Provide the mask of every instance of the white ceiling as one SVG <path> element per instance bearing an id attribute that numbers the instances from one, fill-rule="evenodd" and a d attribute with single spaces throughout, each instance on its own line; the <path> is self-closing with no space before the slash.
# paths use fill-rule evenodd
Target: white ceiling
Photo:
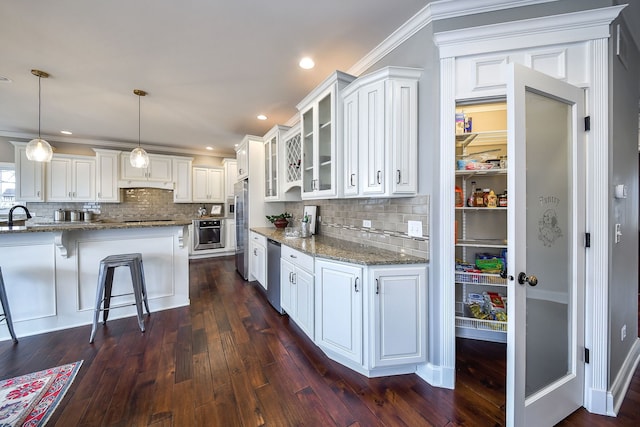
<path id="1" fill-rule="evenodd" d="M 264 135 L 273 125 L 285 123 L 297 113 L 295 106 L 312 89 L 335 69 L 346 71 L 427 4 L 429 0 L 324 0 L 318 1 L 284 0 L 259 1 L 253 0 L 59 0 L 53 1 L 8 0 L 0 2 L 0 76 L 11 80 L 0 84 L 0 136 L 32 138 L 38 132 L 38 79 L 29 72 L 34 68 L 49 72 L 50 78 L 42 80 L 42 135 L 51 141 L 82 142 L 126 142 L 135 145 L 138 139 L 138 97 L 132 93 L 135 88 L 149 92 L 141 101 L 141 137 L 143 145 L 178 147 L 203 153 L 206 145 L 215 147 L 215 154 L 229 154 L 245 134 Z M 296 66 L 302 55 L 311 55 L 318 65 L 308 72 Z M 266 122 L 257 121 L 256 116 L 261 113 L 269 116 Z M 71 130 L 74 136 L 60 135 L 60 130 Z"/>

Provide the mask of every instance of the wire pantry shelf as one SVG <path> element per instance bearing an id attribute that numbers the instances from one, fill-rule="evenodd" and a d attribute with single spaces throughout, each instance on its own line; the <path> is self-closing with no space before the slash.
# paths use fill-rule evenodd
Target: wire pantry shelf
<path id="1" fill-rule="evenodd" d="M 456 316 L 455 323 L 456 327 L 468 329 L 483 330 L 502 332 L 507 332 L 507 322 L 498 321 L 490 320 L 484 320 L 465 317 Z"/>
<path id="2" fill-rule="evenodd" d="M 455 279 L 456 283 L 480 284 L 489 285 L 506 285 L 506 279 L 497 274 L 478 273 L 470 272 L 455 272 Z"/>

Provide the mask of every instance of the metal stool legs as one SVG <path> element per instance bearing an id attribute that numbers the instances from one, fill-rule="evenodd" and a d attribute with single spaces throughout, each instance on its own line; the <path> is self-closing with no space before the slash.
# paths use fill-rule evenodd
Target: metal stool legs
<path id="1" fill-rule="evenodd" d="M 142 257 L 138 252 L 133 254 L 112 255 L 105 258 L 101 261 L 100 266 L 97 289 L 90 343 L 94 342 L 99 316 L 99 312 L 103 311 L 103 324 L 105 324 L 109 315 L 110 309 L 132 305 L 136 305 L 138 324 L 142 332 L 146 332 L 143 319 L 143 302 L 148 315 L 150 313 L 147 296 Z M 130 271 L 133 289 L 133 293 L 135 300 L 135 304 L 126 304 L 118 306 L 111 306 L 111 298 L 132 294 L 112 295 L 113 281 L 114 272 L 117 267 L 128 267 Z"/>
<path id="2" fill-rule="evenodd" d="M 6 321 L 10 334 L 14 343 L 17 343 L 18 341 L 13 327 L 12 320 L 4 283 L 1 268 L 0 271 L 0 302 L 4 313 L 0 313 L 0 321 L 3 316 Z"/>

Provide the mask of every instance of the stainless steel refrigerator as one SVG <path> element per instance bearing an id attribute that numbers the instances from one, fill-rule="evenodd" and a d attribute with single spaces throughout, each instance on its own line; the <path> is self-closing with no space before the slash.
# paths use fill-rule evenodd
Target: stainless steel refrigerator
<path id="1" fill-rule="evenodd" d="M 248 280 L 249 254 L 248 244 L 249 238 L 248 201 L 248 180 L 246 179 L 237 182 L 234 186 L 235 225 L 236 227 L 236 268 L 239 274 L 246 280 Z"/>

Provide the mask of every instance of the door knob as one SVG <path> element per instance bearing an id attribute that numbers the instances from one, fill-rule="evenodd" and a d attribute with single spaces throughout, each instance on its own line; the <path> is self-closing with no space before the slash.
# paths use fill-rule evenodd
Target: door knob
<path id="1" fill-rule="evenodd" d="M 538 284 L 538 280 L 536 276 L 534 275 L 527 276 L 527 274 L 523 272 L 520 272 L 518 276 L 518 283 L 522 285 L 526 283 L 528 283 L 532 287 L 537 285 Z"/>

